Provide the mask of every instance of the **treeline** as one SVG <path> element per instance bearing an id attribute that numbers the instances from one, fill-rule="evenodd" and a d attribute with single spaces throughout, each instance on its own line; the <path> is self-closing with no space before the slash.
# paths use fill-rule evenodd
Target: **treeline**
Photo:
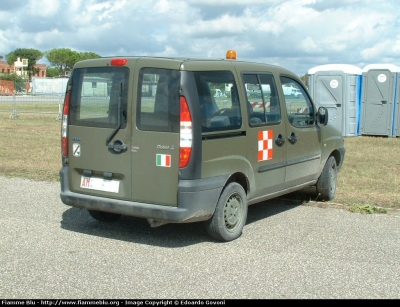
<path id="1" fill-rule="evenodd" d="M 6 60 L 9 65 L 13 65 L 16 60 L 28 59 L 28 66 L 24 69 L 27 71 L 30 81 L 32 76 L 38 73 L 39 69 L 35 67 L 38 61 L 44 57 L 45 57 L 52 66 L 46 69 L 46 76 L 49 77 L 64 75 L 66 71 L 71 71 L 75 63 L 81 60 L 97 58 L 102 57 L 94 52 L 77 52 L 67 48 L 62 48 L 54 49 L 44 52 L 30 48 L 19 48 L 6 55 Z M 15 80 L 20 76 L 14 76 L 14 73 L 10 74 L 4 74 L 0 76 L 0 79 L 5 80 Z"/>

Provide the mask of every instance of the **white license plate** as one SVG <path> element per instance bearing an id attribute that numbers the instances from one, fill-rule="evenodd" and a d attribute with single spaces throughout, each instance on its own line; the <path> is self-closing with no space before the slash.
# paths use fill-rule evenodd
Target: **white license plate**
<path id="1" fill-rule="evenodd" d="M 112 180 L 99 178 L 88 177 L 82 176 L 81 178 L 81 182 L 80 187 L 82 188 L 96 190 L 109 192 L 118 193 L 119 191 L 119 185 L 120 181 L 116 180 Z"/>

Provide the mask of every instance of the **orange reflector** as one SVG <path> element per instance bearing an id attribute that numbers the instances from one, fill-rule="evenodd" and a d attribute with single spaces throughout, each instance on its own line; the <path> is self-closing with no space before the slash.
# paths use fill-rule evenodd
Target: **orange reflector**
<path id="1" fill-rule="evenodd" d="M 68 139 L 66 137 L 62 137 L 61 140 L 62 153 L 64 157 L 67 157 L 68 155 Z"/>
<path id="2" fill-rule="evenodd" d="M 180 147 L 179 156 L 179 168 L 183 168 L 187 166 L 189 162 L 191 154 L 192 149 L 191 147 L 189 148 Z"/>
<path id="3" fill-rule="evenodd" d="M 236 60 L 236 51 L 234 50 L 228 50 L 226 54 L 226 59 L 231 59 Z"/>
<path id="4" fill-rule="evenodd" d="M 123 66 L 127 64 L 128 60 L 123 58 L 115 58 L 110 60 L 112 61 L 110 62 L 111 66 Z"/>

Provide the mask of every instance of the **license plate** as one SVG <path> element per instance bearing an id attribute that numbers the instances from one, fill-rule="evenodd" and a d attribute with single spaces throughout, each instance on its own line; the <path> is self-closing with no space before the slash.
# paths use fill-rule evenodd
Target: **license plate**
<path id="1" fill-rule="evenodd" d="M 118 193 L 119 191 L 119 185 L 120 181 L 116 180 L 112 180 L 99 178 L 88 177 L 82 176 L 81 178 L 81 182 L 80 187 L 82 188 L 96 190 L 109 192 Z"/>

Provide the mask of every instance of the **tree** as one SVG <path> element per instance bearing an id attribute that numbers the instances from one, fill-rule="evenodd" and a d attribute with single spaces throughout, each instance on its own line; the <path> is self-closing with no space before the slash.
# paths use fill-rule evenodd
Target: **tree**
<path id="1" fill-rule="evenodd" d="M 65 72 L 72 69 L 74 63 L 79 60 L 79 55 L 78 53 L 67 48 L 61 48 L 57 49 L 53 49 L 49 51 L 45 52 L 45 55 L 48 60 L 54 67 L 58 68 L 58 69 L 61 74 L 65 74 Z"/>
<path id="2" fill-rule="evenodd" d="M 95 53 L 91 52 L 87 52 L 79 53 L 70 49 L 66 48 L 60 48 L 58 49 L 53 49 L 44 53 L 47 59 L 54 67 L 58 68 L 60 74 L 64 74 L 68 71 L 71 71 L 76 62 L 82 60 L 102 57 Z"/>
<path id="3" fill-rule="evenodd" d="M 14 65 L 14 63 L 19 57 L 21 61 L 23 59 L 28 59 L 28 67 L 27 65 L 26 72 L 27 70 L 29 77 L 29 81 L 31 78 L 31 76 L 39 71 L 39 69 L 34 67 L 36 65 L 37 61 L 41 59 L 43 57 L 43 53 L 40 51 L 35 49 L 29 48 L 19 48 L 15 50 L 6 55 L 7 63 L 10 65 Z"/>
<path id="4" fill-rule="evenodd" d="M 46 76 L 49 77 L 56 77 L 60 75 L 59 69 L 55 67 L 50 67 L 46 69 Z"/>
<path id="5" fill-rule="evenodd" d="M 93 59 L 98 58 L 102 57 L 101 56 L 93 52 L 84 52 L 80 53 L 80 60 Z"/>

